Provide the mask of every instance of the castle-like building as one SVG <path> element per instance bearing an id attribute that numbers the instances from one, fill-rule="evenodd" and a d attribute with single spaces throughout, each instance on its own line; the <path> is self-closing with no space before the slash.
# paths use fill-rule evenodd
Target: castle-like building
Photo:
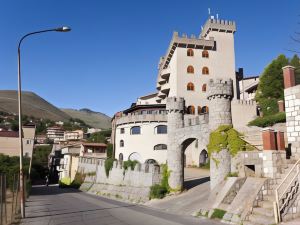
<path id="1" fill-rule="evenodd" d="M 234 126 L 244 124 L 255 117 L 257 113 L 255 103 L 242 100 L 239 100 L 239 84 L 238 74 L 235 70 L 235 59 L 234 36 L 236 29 L 236 25 L 234 21 L 221 20 L 212 18 L 207 20 L 198 37 L 194 35 L 188 36 L 185 34 L 179 35 L 178 32 L 174 32 L 165 56 L 161 57 L 159 61 L 156 88 L 158 92 L 144 96 L 138 98 L 136 103 L 132 104 L 130 108 L 116 114 L 113 119 L 112 124 L 113 129 L 112 140 L 114 144 L 114 149 L 115 157 L 120 160 L 137 160 L 143 163 L 148 162 L 166 163 L 167 159 L 167 151 L 170 146 L 168 138 L 168 126 L 170 126 L 168 119 L 166 107 L 167 99 L 174 97 L 179 99 L 184 99 L 182 119 L 183 123 L 192 125 L 195 120 L 200 116 L 203 120 L 208 120 L 208 113 L 219 113 L 215 111 L 211 112 L 217 101 L 211 101 L 206 93 L 210 91 L 209 81 L 218 79 L 229 80 L 232 82 L 232 99 L 231 104 L 232 122 Z M 207 156 L 206 143 L 195 138 L 186 146 L 184 160 L 185 165 L 195 165 L 199 166 L 207 161 Z"/>

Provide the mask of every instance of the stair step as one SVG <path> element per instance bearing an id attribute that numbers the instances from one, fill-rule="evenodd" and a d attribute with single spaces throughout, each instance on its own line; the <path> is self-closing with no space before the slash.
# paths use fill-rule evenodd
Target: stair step
<path id="1" fill-rule="evenodd" d="M 272 202 L 276 201 L 275 198 L 276 197 L 272 194 L 267 194 L 269 195 L 265 195 L 263 196 L 264 200 L 267 200 Z"/>
<path id="2" fill-rule="evenodd" d="M 257 225 L 249 221 L 243 221 L 243 225 Z"/>
<path id="3" fill-rule="evenodd" d="M 261 215 L 271 217 L 275 216 L 274 215 L 274 211 L 272 207 L 272 209 L 268 208 L 255 207 L 254 209 L 253 207 L 253 211 L 252 213 L 256 215 Z"/>
<path id="4" fill-rule="evenodd" d="M 249 221 L 257 225 L 270 225 L 275 223 L 275 221 L 274 217 L 270 217 L 265 215 L 261 215 L 251 214 L 249 217 Z"/>
<path id="5" fill-rule="evenodd" d="M 273 202 L 268 200 L 264 200 L 259 202 L 258 203 L 259 207 L 267 209 L 273 209 Z"/>

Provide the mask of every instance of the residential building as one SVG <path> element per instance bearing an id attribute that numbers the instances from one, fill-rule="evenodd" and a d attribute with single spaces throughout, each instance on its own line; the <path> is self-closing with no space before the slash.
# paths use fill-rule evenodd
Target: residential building
<path id="1" fill-rule="evenodd" d="M 47 138 L 54 141 L 54 143 L 58 143 L 59 141 L 63 141 L 64 139 L 64 131 L 65 133 L 64 129 L 58 126 L 54 126 L 52 127 L 48 127 L 47 130 Z"/>
<path id="2" fill-rule="evenodd" d="M 84 136 L 84 132 L 81 130 L 76 130 L 74 131 L 65 131 L 64 134 L 64 141 L 75 140 L 82 140 Z"/>
<path id="3" fill-rule="evenodd" d="M 82 144 L 81 142 L 80 155 L 81 156 L 88 157 L 103 158 L 107 158 L 107 145 L 103 143 L 91 143 L 83 142 Z"/>
<path id="4" fill-rule="evenodd" d="M 112 139 L 114 142 L 114 148 L 115 158 L 122 160 L 137 160 L 141 162 L 151 162 L 166 163 L 167 157 L 167 119 L 165 111 L 166 107 L 166 99 L 170 97 L 177 97 L 184 98 L 185 102 L 185 118 L 192 119 L 197 116 L 209 113 L 210 103 L 207 98 L 207 93 L 209 86 L 210 79 L 217 80 L 221 78 L 226 80 L 231 79 L 233 82 L 233 103 L 231 107 L 235 113 L 240 113 L 244 105 L 238 101 L 238 88 L 239 86 L 235 69 L 234 34 L 236 30 L 235 22 L 216 19 L 212 17 L 206 22 L 198 36 L 194 35 L 187 36 L 186 34 L 179 35 L 179 32 L 174 32 L 168 48 L 166 54 L 159 60 L 156 86 L 157 92 L 140 97 L 127 109 L 120 113 L 112 119 L 112 128 L 113 126 Z M 199 166 L 207 161 L 207 149 L 198 146 L 198 140 L 194 140 L 187 148 L 185 152 L 185 165 L 195 165 Z M 254 104 L 249 106 L 248 113 L 243 120 L 248 121 L 256 116 L 256 105 Z M 234 120 L 234 126 L 239 122 Z"/>
<path id="5" fill-rule="evenodd" d="M 11 156 L 18 156 L 20 155 L 19 136 L 18 132 L 14 131 L 0 131 L 0 153 Z M 23 152 L 24 156 L 31 157 L 32 155 L 34 143 L 36 126 L 33 124 L 27 124 L 22 127 L 23 132 L 23 139 L 22 137 L 23 145 Z"/>

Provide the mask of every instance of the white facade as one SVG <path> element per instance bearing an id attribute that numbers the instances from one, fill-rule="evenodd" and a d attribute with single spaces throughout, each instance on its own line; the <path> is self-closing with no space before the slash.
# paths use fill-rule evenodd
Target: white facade
<path id="1" fill-rule="evenodd" d="M 180 36 L 175 31 L 165 56 L 160 58 L 156 87 L 158 92 L 138 98 L 136 105 L 127 110 L 125 110 L 120 118 L 116 118 L 115 140 L 115 156 L 118 160 L 121 152 L 124 160 L 131 159 L 132 155 L 141 162 L 145 162 L 150 159 L 154 159 L 157 163 L 166 163 L 167 150 L 154 150 L 154 145 L 167 143 L 167 134 L 156 135 L 155 131 L 155 127 L 159 125 L 167 125 L 167 121 L 154 118 L 151 111 L 155 110 L 155 106 L 164 105 L 167 97 L 182 97 L 185 99 L 186 113 L 195 115 L 209 112 L 209 102 L 206 97 L 206 93 L 209 80 L 219 78 L 232 79 L 234 87 L 234 98 L 236 98 L 236 80 L 235 63 L 234 34 L 236 30 L 235 23 L 231 21 L 209 19 L 206 23 L 198 39 L 194 34 L 187 38 L 187 35 Z M 203 160 L 203 156 L 206 152 L 206 146 L 198 146 L 197 140 L 188 146 L 185 152 L 185 161 L 186 165 L 199 165 Z M 137 135 L 132 135 L 129 130 L 134 126 L 141 126 L 141 134 Z M 141 117 L 133 117 L 132 114 L 139 115 Z M 125 129 L 125 133 L 121 133 L 121 129 Z M 124 141 L 124 145 L 120 142 Z M 146 107 L 143 110 L 142 106 Z"/>
<path id="2" fill-rule="evenodd" d="M 259 77 L 257 76 L 253 76 L 255 77 L 251 77 L 245 78 L 239 81 L 240 97 L 241 100 L 255 100 L 255 95 L 258 85 L 259 81 Z"/>

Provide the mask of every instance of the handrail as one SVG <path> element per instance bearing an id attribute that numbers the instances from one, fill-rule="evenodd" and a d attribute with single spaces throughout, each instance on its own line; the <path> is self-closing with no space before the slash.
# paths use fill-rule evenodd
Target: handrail
<path id="1" fill-rule="evenodd" d="M 291 186 L 294 181 L 295 183 L 295 179 L 299 176 L 300 171 L 299 169 L 300 159 L 298 159 L 296 163 L 295 163 L 287 174 L 278 186 L 276 187 L 275 192 L 275 197 L 277 209 L 277 218 L 275 214 L 275 218 L 277 222 L 281 222 L 281 213 L 280 213 L 284 205 L 285 207 L 286 203 L 284 203 L 282 207 L 280 206 L 279 202 L 282 198 L 286 192 Z M 291 174 L 291 173 L 295 171 L 295 167 L 296 169 L 296 173 L 288 184 L 285 188 L 283 192 L 282 193 L 281 192 L 279 197 L 279 191 L 279 190 L 289 177 Z"/>

